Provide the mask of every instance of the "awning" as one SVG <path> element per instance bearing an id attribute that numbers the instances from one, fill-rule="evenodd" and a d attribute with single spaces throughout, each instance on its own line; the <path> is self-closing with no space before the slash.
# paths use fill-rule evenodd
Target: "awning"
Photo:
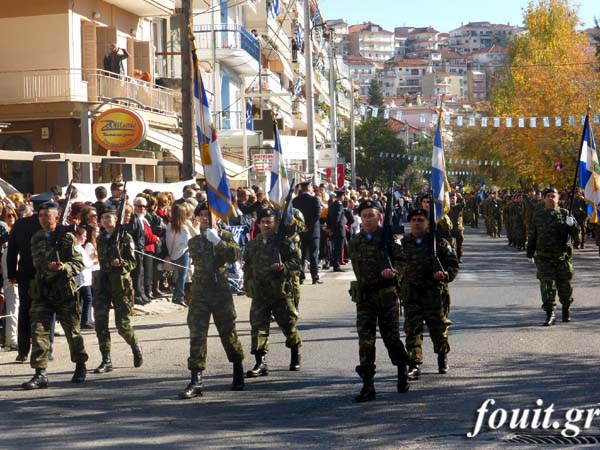
<path id="1" fill-rule="evenodd" d="M 284 158 L 286 160 L 308 160 L 308 144 L 307 137 L 303 136 L 298 136 L 280 135 L 280 141 Z M 274 140 L 265 140 L 263 143 L 263 147 L 268 146 L 274 147 Z"/>
<path id="2" fill-rule="evenodd" d="M 177 150 L 181 151 L 182 147 L 182 136 L 175 133 L 171 133 L 167 131 L 160 131 L 148 127 L 146 137 L 147 140 L 159 145 L 163 148 L 169 150 Z"/>
<path id="3" fill-rule="evenodd" d="M 218 138 L 221 148 L 243 148 L 243 130 L 219 130 L 218 134 Z M 247 147 L 261 147 L 261 133 L 257 131 L 246 130 Z"/>

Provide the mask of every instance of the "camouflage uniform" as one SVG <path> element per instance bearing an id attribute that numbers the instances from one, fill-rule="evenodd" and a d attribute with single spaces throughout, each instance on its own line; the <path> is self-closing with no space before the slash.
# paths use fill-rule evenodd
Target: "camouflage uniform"
<path id="1" fill-rule="evenodd" d="M 230 232 L 223 230 L 218 230 L 221 241 L 214 247 L 203 234 L 198 235 L 189 240 L 188 245 L 189 252 L 194 266 L 191 291 L 192 297 L 189 307 L 187 321 L 190 332 L 190 355 L 188 361 L 188 369 L 202 371 L 206 369 L 207 347 L 207 339 L 211 314 L 229 361 L 234 363 L 243 361 L 244 357 L 243 349 L 238 337 L 235 322 L 237 317 L 232 295 L 228 285 L 227 274 L 227 266 L 240 259 L 240 249 L 233 236 Z"/>
<path id="2" fill-rule="evenodd" d="M 583 198 L 575 198 L 573 204 L 573 208 L 572 213 L 578 223 L 579 227 L 579 231 L 575 234 L 574 238 L 574 242 L 575 248 L 584 248 L 586 228 L 587 228 L 588 214 L 588 210 L 586 202 Z"/>
<path id="3" fill-rule="evenodd" d="M 522 250 L 525 248 L 526 234 L 526 229 L 524 217 L 524 207 L 523 203 L 513 202 L 511 209 L 510 218 L 512 234 L 514 242 L 516 248 Z"/>
<path id="4" fill-rule="evenodd" d="M 542 202 L 535 198 L 527 197 L 523 204 L 523 212 L 526 230 L 526 233 L 529 234 L 529 230 L 531 226 L 533 218 L 534 212 L 539 208 L 543 208 L 543 202 Z"/>
<path id="5" fill-rule="evenodd" d="M 430 235 L 426 235 L 421 238 L 416 238 L 409 233 L 402 241 L 404 252 L 402 265 L 403 271 L 403 278 L 401 290 L 405 315 L 404 328 L 406 335 L 406 347 L 411 365 L 415 364 L 419 365 L 423 363 L 422 344 L 423 322 L 427 324 L 434 347 L 434 352 L 438 354 L 450 352 L 450 347 L 448 341 L 448 328 L 451 323 L 444 311 L 444 293 L 447 289 L 447 282 L 452 282 L 458 273 L 458 260 L 451 247 L 447 241 L 442 240 L 437 248 L 437 254 L 444 269 L 448 274 L 448 281 L 438 281 L 433 278 L 434 268 L 434 263 L 431 252 Z"/>
<path id="6" fill-rule="evenodd" d="M 455 242 L 456 253 L 459 260 L 461 259 L 463 252 L 464 233 L 463 216 L 463 211 L 465 207 L 463 202 L 458 203 L 450 208 L 448 216 L 452 222 L 452 229 L 450 235 Z"/>
<path id="7" fill-rule="evenodd" d="M 130 273 L 136 268 L 136 258 L 133 251 L 133 240 L 129 233 L 123 233 L 119 243 L 119 255 L 116 254 L 115 244 L 113 236 L 110 236 L 103 230 L 97 238 L 97 250 L 100 268 L 93 280 L 93 301 L 96 333 L 101 353 L 107 353 L 111 351 L 111 338 L 109 328 L 109 317 L 110 307 L 114 308 L 115 322 L 119 335 L 131 346 L 137 344 L 137 338 L 130 322 L 130 316 L 133 310 L 134 300 L 133 284 Z M 112 267 L 112 260 L 118 257 L 123 264 L 119 267 Z"/>
<path id="8" fill-rule="evenodd" d="M 471 197 L 466 200 L 466 206 L 465 217 L 466 221 L 470 224 L 472 228 L 478 228 L 478 219 L 479 215 L 476 195 Z"/>
<path id="9" fill-rule="evenodd" d="M 502 201 L 496 198 L 497 199 L 490 199 L 487 205 L 487 216 L 489 220 L 490 230 L 493 237 L 499 237 L 502 230 L 503 222 L 503 216 L 502 212 L 503 208 Z"/>
<path id="10" fill-rule="evenodd" d="M 31 367 L 37 369 L 46 369 L 48 364 L 48 354 L 50 346 L 49 337 L 50 327 L 55 312 L 65 332 L 71 355 L 71 361 L 77 364 L 85 363 L 88 358 L 84 345 L 84 340 L 80 333 L 80 309 L 76 283 L 74 279 L 84 268 L 83 257 L 75 248 L 76 240 L 73 234 L 66 232 L 52 232 L 39 230 L 32 237 L 31 244 L 33 263 L 36 270 L 36 274 L 30 285 L 29 292 L 32 299 L 30 314 L 31 318 L 32 338 Z M 52 261 L 59 261 L 63 263 L 63 270 L 53 272 L 48 270 L 48 264 Z"/>
<path id="11" fill-rule="evenodd" d="M 294 243 L 299 248 L 301 248 L 301 241 L 300 234 L 306 226 L 303 214 L 299 209 L 294 209 L 293 214 L 293 219 L 291 223 L 286 226 L 286 234 Z M 298 274 L 294 274 L 292 280 L 294 291 L 294 307 L 298 310 L 299 306 L 301 289 L 300 287 L 303 280 L 304 273 L 301 270 Z"/>
<path id="12" fill-rule="evenodd" d="M 272 313 L 286 338 L 286 346 L 290 348 L 301 346 L 301 340 L 296 325 L 298 315 L 294 303 L 294 277 L 298 276 L 301 269 L 301 257 L 298 247 L 288 238 L 284 238 L 280 247 L 281 263 L 286 267 L 281 273 L 271 270 L 275 253 L 275 236 L 264 240 L 260 234 L 249 243 L 245 253 L 244 278 L 247 293 L 252 299 L 250 311 L 251 335 L 251 353 L 264 355 L 268 353 L 270 322 Z"/>
<path id="13" fill-rule="evenodd" d="M 397 291 L 398 279 L 385 280 L 380 277 L 381 272 L 387 268 L 384 246 L 384 233 L 381 228 L 369 235 L 363 231 L 349 242 L 349 251 L 357 281 L 351 283 L 351 290 L 352 300 L 356 303 L 357 317 L 357 328 L 359 339 L 359 353 L 360 365 L 355 368 L 357 372 L 362 378 L 366 375 L 372 377 L 375 371 L 376 344 L 376 330 L 378 325 L 383 340 L 392 363 L 396 366 L 401 364 L 406 365 L 408 361 L 405 347 L 400 339 L 399 322 L 399 301 Z M 391 260 L 393 267 L 399 270 L 399 264 L 402 254 L 402 248 L 398 241 L 390 243 L 393 256 Z"/>
<path id="14" fill-rule="evenodd" d="M 548 313 L 553 312 L 556 305 L 555 297 L 557 292 L 563 308 L 568 308 L 573 301 L 571 281 L 574 275 L 572 253 L 573 249 L 569 238 L 579 232 L 579 226 L 576 221 L 572 227 L 567 226 L 566 221 L 568 210 L 561 208 L 550 209 L 544 208 L 536 209 L 528 232 L 527 253 L 528 258 L 536 257 L 537 277 L 540 281 L 542 301 L 542 308 Z"/>

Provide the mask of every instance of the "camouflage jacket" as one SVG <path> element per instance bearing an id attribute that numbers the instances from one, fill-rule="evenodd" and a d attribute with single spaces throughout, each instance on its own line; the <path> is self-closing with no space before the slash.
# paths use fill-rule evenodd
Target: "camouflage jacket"
<path id="1" fill-rule="evenodd" d="M 222 229 L 217 229 L 221 240 L 217 245 L 213 245 L 202 233 L 192 238 L 188 241 L 188 250 L 194 266 L 194 271 L 192 279 L 193 285 L 193 290 L 218 287 L 219 288 L 228 289 L 228 265 L 229 265 L 240 259 L 240 249 L 232 233 Z"/>
<path id="2" fill-rule="evenodd" d="M 535 212 L 542 203 L 538 200 L 534 198 L 529 198 L 529 197 L 524 200 L 523 206 L 523 211 L 525 223 L 530 226 Z"/>
<path id="3" fill-rule="evenodd" d="M 457 203 L 456 205 L 452 206 L 449 212 L 448 211 L 448 216 L 452 222 L 452 227 L 453 231 L 464 231 L 463 220 L 463 211 L 465 206 L 464 203 Z"/>
<path id="4" fill-rule="evenodd" d="M 434 260 L 432 254 L 431 237 L 429 233 L 420 238 L 416 238 L 410 233 L 402 239 L 403 255 L 401 265 L 404 283 L 412 286 L 423 287 L 430 287 L 443 285 L 454 280 L 458 273 L 459 267 L 457 257 L 448 241 L 442 240 L 437 247 L 437 255 L 445 271 L 448 272 L 448 279 L 443 281 L 435 280 L 433 276 L 435 267 Z"/>
<path id="5" fill-rule="evenodd" d="M 566 223 L 566 219 L 568 215 L 568 210 L 561 208 L 550 209 L 544 208 L 540 208 L 535 211 L 531 225 L 528 230 L 527 249 L 527 257 L 532 259 L 535 255 L 550 258 L 564 259 L 572 256 L 572 247 L 570 237 L 572 237 L 579 231 L 579 226 L 577 222 L 570 228 Z"/>
<path id="6" fill-rule="evenodd" d="M 572 212 L 574 217 L 576 218 L 580 225 L 585 223 L 588 216 L 588 208 L 585 200 L 581 198 L 576 198 L 573 202 L 573 208 Z"/>
<path id="7" fill-rule="evenodd" d="M 385 280 L 380 277 L 381 272 L 385 269 L 389 267 L 387 257 L 391 254 L 390 261 L 393 269 L 400 270 L 400 264 L 402 256 L 402 247 L 399 240 L 394 240 L 387 244 L 390 246 L 391 251 L 386 254 L 384 238 L 384 232 L 382 228 L 378 228 L 375 232 L 369 234 L 362 231 L 351 240 L 348 245 L 349 255 L 352 262 L 353 269 L 358 282 L 363 287 L 367 286 L 372 287 L 383 287 L 397 284 L 398 279 Z"/>
<path id="8" fill-rule="evenodd" d="M 135 269 L 136 265 L 136 258 L 133 249 L 133 239 L 129 233 L 123 232 L 119 244 L 119 255 L 116 251 L 114 236 L 110 236 L 103 230 L 98 237 L 96 243 L 100 267 L 101 272 L 109 274 L 124 274 L 129 273 Z M 119 256 L 123 264 L 119 267 L 113 267 L 111 262 Z"/>
<path id="9" fill-rule="evenodd" d="M 76 290 L 74 278 L 77 275 L 84 269 L 83 255 L 75 249 L 76 243 L 76 238 L 72 233 L 66 232 L 51 232 L 40 230 L 31 237 L 31 247 L 33 263 L 36 270 L 36 279 L 48 285 L 63 282 L 74 285 Z M 48 270 L 48 262 L 57 261 L 62 262 L 63 266 L 63 270 L 55 272 Z"/>
<path id="10" fill-rule="evenodd" d="M 298 276 L 301 269 L 301 258 L 299 248 L 293 241 L 285 236 L 279 248 L 281 262 L 284 266 L 284 270 L 280 272 L 274 271 L 271 267 L 275 260 L 276 251 L 275 244 L 275 237 L 264 240 L 259 233 L 247 246 L 245 251 L 244 280 L 248 294 L 253 297 L 259 292 L 265 295 L 285 296 L 289 291 L 289 284 L 292 277 Z"/>

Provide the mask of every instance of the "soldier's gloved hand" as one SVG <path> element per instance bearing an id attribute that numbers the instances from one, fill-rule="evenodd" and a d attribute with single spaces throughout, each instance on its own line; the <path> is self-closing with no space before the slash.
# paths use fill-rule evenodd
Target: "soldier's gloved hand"
<path id="1" fill-rule="evenodd" d="M 567 216 L 566 220 L 566 224 L 570 227 L 572 227 L 575 223 L 575 218 L 572 216 Z"/>
<path id="2" fill-rule="evenodd" d="M 221 242 L 221 238 L 219 237 L 218 233 L 215 229 L 209 228 L 206 231 L 206 237 L 213 245 L 217 245 Z"/>

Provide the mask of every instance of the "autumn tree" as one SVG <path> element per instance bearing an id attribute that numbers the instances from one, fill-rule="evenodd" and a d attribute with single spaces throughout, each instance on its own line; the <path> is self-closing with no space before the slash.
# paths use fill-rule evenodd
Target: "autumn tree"
<path id="1" fill-rule="evenodd" d="M 597 62 L 584 34 L 577 30 L 579 23 L 577 12 L 569 0 L 536 0 L 530 2 L 524 13 L 525 32 L 516 38 L 509 47 L 509 60 L 506 69 L 495 74 L 493 82 L 490 115 L 494 117 L 512 117 L 537 118 L 536 127 L 531 127 L 529 121 L 523 129 L 514 124 L 508 129 L 502 119 L 502 127 L 485 130 L 465 129 L 457 139 L 465 145 L 472 143 L 468 152 L 481 155 L 479 159 L 492 159 L 490 155 L 497 156 L 502 162 L 505 169 L 503 176 L 510 174 L 523 185 L 538 184 L 551 184 L 563 187 L 569 186 L 578 158 L 578 149 L 581 132 L 579 117 L 586 114 L 588 103 L 597 111 L 598 75 Z M 577 116 L 577 126 L 568 126 L 566 122 L 569 116 Z M 554 126 L 554 117 L 562 117 L 564 122 L 560 127 Z M 554 162 L 561 162 L 565 168 L 564 172 L 557 172 Z M 543 117 L 548 117 L 552 122 L 550 128 L 543 125 Z"/>

